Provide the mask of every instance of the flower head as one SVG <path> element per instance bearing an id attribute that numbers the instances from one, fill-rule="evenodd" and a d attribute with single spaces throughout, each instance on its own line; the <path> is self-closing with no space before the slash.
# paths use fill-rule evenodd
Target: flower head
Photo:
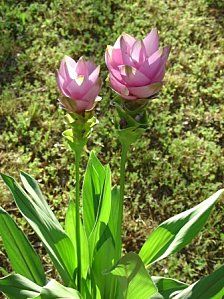
<path id="1" fill-rule="evenodd" d="M 89 110 L 93 109 L 97 100 L 99 100 L 98 94 L 100 90 L 101 86 L 101 79 L 99 78 L 100 66 L 96 66 L 95 64 L 90 61 L 86 61 L 81 57 L 77 62 L 70 57 L 69 56 L 65 56 L 61 63 L 59 70 L 57 73 L 57 83 L 60 90 L 64 97 L 60 98 L 60 102 L 65 109 L 69 112 L 74 112 L 79 114 Z"/>
<path id="2" fill-rule="evenodd" d="M 145 99 L 150 97 L 157 93 L 161 89 L 163 80 L 165 73 L 165 66 L 170 51 L 170 47 L 165 47 L 159 50 L 159 37 L 156 29 L 152 29 L 150 33 L 142 40 L 138 40 L 124 32 L 117 40 L 113 47 L 108 45 L 105 55 L 106 64 L 109 70 L 109 78 L 111 86 L 121 97 L 128 100 Z"/>

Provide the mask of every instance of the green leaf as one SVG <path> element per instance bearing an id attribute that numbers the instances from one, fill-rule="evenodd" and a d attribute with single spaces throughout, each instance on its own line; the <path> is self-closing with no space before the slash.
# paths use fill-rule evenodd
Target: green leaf
<path id="1" fill-rule="evenodd" d="M 100 197 L 100 201 L 96 220 L 93 231 L 89 237 L 90 260 L 91 262 L 93 259 L 94 251 L 101 237 L 104 232 L 102 228 L 103 223 L 106 227 L 107 225 L 110 217 L 111 205 L 111 175 L 110 171 L 109 166 L 105 166 L 105 180 L 102 192 Z"/>
<path id="2" fill-rule="evenodd" d="M 134 299 L 139 298 L 144 299 L 148 299 L 155 295 L 158 291 L 152 280 L 149 275 L 142 261 L 138 255 L 134 253 L 128 253 L 118 261 L 118 263 L 114 266 L 110 272 L 113 275 L 118 277 L 120 289 L 121 291 L 116 298 Z"/>
<path id="3" fill-rule="evenodd" d="M 120 194 L 119 189 L 116 185 L 112 190 L 111 199 L 111 212 L 108 224 L 113 237 L 116 252 L 115 261 L 116 263 L 118 259 L 119 259 L 121 255 L 122 243 L 121 235 L 122 221 L 122 208 L 123 210 L 122 204 L 120 198 Z"/>
<path id="4" fill-rule="evenodd" d="M 66 287 L 60 284 L 54 280 L 49 281 L 45 287 L 41 287 L 21 275 L 17 274 L 12 274 L 1 279 L 0 280 L 0 290 L 10 298 L 15 299 L 29 299 L 33 298 L 40 299 L 60 299 L 64 298 L 69 299 L 80 299 L 79 293 L 75 289 Z"/>
<path id="5" fill-rule="evenodd" d="M 75 249 L 75 252 L 77 252 L 76 231 L 76 206 L 74 202 L 75 201 L 70 201 L 68 209 L 66 214 L 65 225 L 65 230 L 72 242 Z M 81 219 L 80 220 L 80 233 L 82 260 L 82 276 L 85 280 L 87 275 L 87 274 L 89 267 L 89 255 L 88 242 L 86 234 Z"/>
<path id="6" fill-rule="evenodd" d="M 47 203 L 46 200 L 43 195 L 36 180 L 26 173 L 21 171 L 20 175 L 23 185 L 27 192 L 32 198 L 36 205 L 41 209 L 45 208 L 44 209 L 45 213 L 51 218 L 53 222 L 58 224 L 60 227 L 60 225 L 57 219 Z"/>
<path id="7" fill-rule="evenodd" d="M 188 287 L 188 285 L 184 283 L 174 279 L 162 277 L 156 276 L 151 276 L 152 279 L 158 289 L 159 293 L 163 296 L 164 299 L 169 299 L 169 296 L 173 293 L 177 291 L 180 291 Z"/>
<path id="8" fill-rule="evenodd" d="M 109 220 L 110 216 L 111 206 L 111 173 L 110 169 L 108 165 L 106 165 L 105 168 L 105 179 L 102 191 L 100 198 L 99 206 L 96 220 L 96 224 L 101 222 L 105 224 L 107 224 Z"/>
<path id="9" fill-rule="evenodd" d="M 172 299 L 220 299 L 224 297 L 224 266 L 221 266 L 221 267 L 211 274 L 201 279 L 176 295 L 172 296 Z"/>
<path id="10" fill-rule="evenodd" d="M 60 299 L 64 298 L 69 299 L 77 299 L 81 298 L 79 295 L 78 291 L 75 291 L 77 290 L 71 288 L 65 287 L 54 280 L 51 280 L 46 286 L 42 288 L 40 296 L 41 299 Z"/>
<path id="11" fill-rule="evenodd" d="M 23 276 L 18 274 L 12 274 L 10 275 L 0 279 L 0 291 L 1 291 L 10 298 L 15 299 L 21 299 L 36 298 L 40 293 L 42 288 L 30 280 Z"/>
<path id="12" fill-rule="evenodd" d="M 115 298 L 116 278 L 110 274 L 106 275 L 104 273 L 110 269 L 111 269 L 114 263 L 115 250 L 115 246 L 112 234 L 111 233 L 109 227 L 102 223 L 101 226 L 100 238 L 97 244 L 96 249 L 94 253 L 93 260 L 92 271 L 94 275 L 96 285 L 98 286 L 101 294 L 101 298 Z"/>
<path id="13" fill-rule="evenodd" d="M 87 237 L 89 237 L 95 226 L 99 211 L 100 202 L 101 200 L 101 196 L 105 180 L 105 170 L 103 166 L 97 158 L 93 150 L 90 155 L 87 167 L 84 178 L 83 189 L 83 217 L 85 229 L 86 229 Z"/>
<path id="14" fill-rule="evenodd" d="M 6 211 L 0 207 L 0 234 L 2 238 L 5 248 L 10 260 L 13 270 L 18 273 L 22 275 L 36 283 L 40 285 L 45 285 L 46 280 L 44 270 L 39 257 L 34 250 L 30 243 L 26 237 Z"/>
<path id="15" fill-rule="evenodd" d="M 47 211 L 44 205 L 41 205 L 42 199 L 37 203 L 30 197 L 12 177 L 8 176 L 2 174 L 2 178 L 12 193 L 15 201 L 19 209 L 23 215 L 27 220 L 34 230 L 38 235 L 42 241 L 46 248 L 54 264 L 66 285 L 70 285 L 74 284 L 74 275 L 76 267 L 77 267 L 75 255 L 75 251 L 73 245 L 71 241 L 67 235 L 63 230 L 59 224 L 54 222 Z"/>
<path id="16" fill-rule="evenodd" d="M 93 152 L 92 151 L 88 164 L 87 169 L 84 180 L 83 191 L 83 215 L 84 225 L 89 243 L 90 264 L 93 258 L 94 251 L 97 243 L 100 239 L 103 232 L 101 228 L 101 224 L 104 223 L 106 226 L 109 221 L 111 209 L 111 174 L 109 166 L 103 167 Z"/>
<path id="17" fill-rule="evenodd" d="M 173 253 L 177 252 L 190 242 L 197 234 L 201 229 L 207 220 L 213 207 L 215 203 L 222 194 L 224 190 L 220 190 L 214 194 L 206 200 L 194 207 L 167 220 L 161 224 L 156 229 L 149 237 L 141 249 L 139 254 L 144 263 L 147 265 L 151 264 L 164 258 Z"/>

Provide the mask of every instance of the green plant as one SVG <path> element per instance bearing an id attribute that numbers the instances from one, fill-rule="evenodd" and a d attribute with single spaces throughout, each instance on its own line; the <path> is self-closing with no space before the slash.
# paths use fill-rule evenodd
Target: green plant
<path id="1" fill-rule="evenodd" d="M 69 112 L 67 119 L 68 128 L 63 133 L 75 157 L 75 171 L 76 183 L 75 198 L 71 198 L 67 211 L 63 228 L 47 203 L 38 185 L 37 181 L 25 172 L 21 172 L 22 188 L 12 176 L 1 174 L 2 178 L 12 194 L 17 207 L 39 237 L 44 245 L 49 256 L 60 276 L 62 283 L 57 282 L 53 279 L 48 281 L 39 257 L 24 234 L 5 210 L 1 208 L 0 213 L 0 233 L 13 268 L 16 274 L 12 274 L 0 279 L 0 290 L 10 298 L 77 298 L 134 299 L 139 297 L 144 299 L 169 298 L 177 299 L 182 298 L 213 298 L 220 299 L 224 294 L 224 265 L 210 275 L 190 285 L 184 283 L 171 278 L 151 276 L 151 266 L 155 263 L 182 249 L 197 235 L 207 220 L 213 207 L 224 191 L 221 189 L 204 201 L 192 208 L 174 216 L 159 225 L 149 236 L 138 253 L 130 252 L 122 256 L 122 231 L 125 177 L 125 164 L 130 147 L 142 136 L 147 126 L 147 120 L 146 103 L 138 102 L 130 104 L 118 100 L 115 104 L 120 119 L 116 124 L 118 138 L 122 146 L 120 174 L 120 186 L 112 187 L 110 165 L 103 166 L 92 150 L 90 154 L 87 167 L 84 176 L 82 191 L 82 212 L 80 208 L 80 186 L 79 169 L 83 150 L 92 131 L 94 126 L 97 122 L 91 111 L 82 111 L 78 113 Z"/>
<path id="2" fill-rule="evenodd" d="M 52 212 L 40 190 L 36 181 L 26 173 L 21 173 L 23 188 L 11 177 L 2 174 L 2 178 L 12 193 L 18 208 L 40 238 L 60 275 L 65 287 L 53 280 L 48 282 L 39 258 L 23 233 L 12 219 L 2 208 L 0 214 L 0 232 L 4 245 L 16 274 L 12 274 L 0 280 L 0 289 L 11 298 L 135 298 L 139 297 L 146 298 L 169 298 L 173 293 L 177 294 L 171 298 L 221 298 L 223 291 L 223 282 L 224 268 L 222 267 L 209 276 L 190 286 L 170 278 L 151 277 L 146 269 L 152 264 L 179 250 L 192 240 L 204 225 L 215 203 L 223 192 L 222 189 L 194 208 L 175 216 L 162 223 L 149 237 L 138 254 L 129 253 L 120 259 L 120 229 L 122 213 L 119 191 L 118 187 L 111 187 L 110 168 L 101 164 L 93 152 L 91 152 L 85 175 L 82 193 L 83 206 L 82 219 L 79 219 L 80 223 L 79 233 L 81 242 L 77 243 L 76 219 L 77 215 L 76 203 L 71 199 L 67 212 L 64 230 Z M 77 274 L 78 260 L 76 255 L 78 250 L 77 246 L 81 246 L 81 284 L 79 288 L 81 294 L 74 290 L 77 286 Z M 213 286 L 208 292 L 208 283 Z"/>
<path id="3" fill-rule="evenodd" d="M 126 197 L 125 201 L 124 222 L 123 252 L 136 251 L 141 247 L 146 237 L 157 225 L 173 215 L 191 207 L 201 201 L 223 185 L 224 162 L 223 155 L 223 98 L 222 69 L 223 19 L 220 1 L 191 0 L 187 1 L 126 1 L 112 0 L 103 5 L 101 1 L 69 1 L 57 0 L 50 3 L 46 1 L 5 1 L 1 3 L 1 64 L 0 76 L 1 84 L 0 125 L 0 171 L 17 177 L 18 169 L 31 173 L 43 189 L 49 204 L 61 222 L 68 202 L 69 193 L 73 194 L 73 185 L 68 179 L 70 174 L 74 174 L 73 155 L 66 153 L 60 137 L 64 129 L 63 114 L 57 110 L 54 71 L 65 52 L 77 58 L 83 54 L 94 57 L 97 63 L 101 62 L 103 75 L 105 77 L 105 67 L 102 60 L 105 47 L 115 39 L 117 34 L 123 32 L 134 33 L 141 37 L 146 33 L 149 27 L 158 26 L 163 44 L 173 44 L 170 60 L 171 67 L 166 76 L 166 83 L 159 99 L 153 99 L 148 109 L 150 113 L 150 124 L 144 135 L 131 150 L 132 162 L 127 161 Z M 193 242 L 181 251 L 153 265 L 151 270 L 158 275 L 174 277 L 180 280 L 184 278 L 188 283 L 210 273 L 223 262 L 223 239 L 222 226 L 223 204 L 217 203 L 210 221 Z M 120 154 L 120 145 L 114 137 L 114 130 L 108 121 L 111 117 L 111 111 L 108 107 L 113 95 L 104 87 L 102 91 L 103 99 L 97 113 L 100 123 L 88 145 L 90 149 L 94 146 L 99 154 L 100 160 L 109 164 L 113 170 L 113 183 L 119 183 L 118 162 L 114 153 Z M 57 277 L 42 246 L 21 217 L 17 217 L 18 213 L 0 181 L 1 205 L 9 210 L 41 256 L 45 269 L 50 270 L 53 277 Z M 22 119 L 27 117 L 26 112 L 35 103 L 39 106 L 39 116 L 25 130 Z M 11 268 L 6 258 L 1 254 L 1 264 L 9 273 Z M 27 16 L 23 24 L 18 16 L 24 12 Z M 86 161 L 85 156 L 81 164 L 85 169 Z"/>

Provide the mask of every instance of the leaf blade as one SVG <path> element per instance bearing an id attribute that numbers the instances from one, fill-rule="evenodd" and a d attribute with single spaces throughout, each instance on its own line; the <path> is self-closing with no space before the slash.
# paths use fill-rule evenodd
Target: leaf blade
<path id="1" fill-rule="evenodd" d="M 22 299 L 33 298 L 37 297 L 40 293 L 42 288 L 30 280 L 23 276 L 19 274 L 11 274 L 11 275 L 4 277 L 0 279 L 0 290 L 10 298 Z"/>
<path id="2" fill-rule="evenodd" d="M 13 268 L 15 272 L 22 275 L 36 283 L 40 285 L 44 285 L 46 281 L 44 270 L 39 257 L 31 245 L 29 241 L 14 221 L 10 216 L 4 209 L 0 207 L 0 234 L 2 238 L 5 248 L 11 262 Z"/>
<path id="3" fill-rule="evenodd" d="M 109 227 L 113 237 L 115 249 L 115 261 L 116 263 L 121 256 L 122 246 L 121 232 L 122 226 L 122 210 L 123 208 L 121 204 L 120 197 L 120 193 L 119 189 L 116 185 L 112 190 L 111 197 L 111 212 L 108 224 Z"/>
<path id="4" fill-rule="evenodd" d="M 66 215 L 65 224 L 65 230 L 72 242 L 75 249 L 76 254 L 77 252 L 76 231 L 76 207 L 74 201 L 70 201 L 67 211 Z M 79 219 L 80 223 L 80 234 L 82 258 L 82 276 L 85 280 L 87 275 L 87 274 L 89 267 L 89 253 L 88 242 L 85 230 L 82 223 L 81 219 Z"/>
<path id="5" fill-rule="evenodd" d="M 54 223 L 52 219 L 46 214 L 44 208 L 41 209 L 40 206 L 35 203 L 22 188 L 12 177 L 1 174 L 2 178 L 11 192 L 17 205 L 17 206 L 22 214 L 26 219 L 42 241 L 45 246 L 47 250 L 49 255 L 63 280 L 66 285 L 74 284 L 74 274 L 76 267 L 76 262 L 74 256 L 74 250 L 73 245 L 71 241 L 67 235 L 58 223 Z"/>
<path id="6" fill-rule="evenodd" d="M 92 151 L 90 155 L 85 174 L 84 178 L 83 187 L 83 219 L 86 232 L 88 239 L 96 223 L 97 216 L 99 211 L 100 198 L 102 191 L 103 187 L 105 178 L 105 170 L 103 166 L 98 159 L 93 151 Z"/>
<path id="7" fill-rule="evenodd" d="M 56 223 L 59 225 L 60 225 L 57 219 L 47 203 L 46 200 L 43 195 L 36 180 L 33 178 L 28 174 L 22 171 L 21 170 L 20 176 L 24 187 L 27 192 L 32 198 L 38 206 L 42 209 L 44 209 L 45 213 Z"/>
<path id="8" fill-rule="evenodd" d="M 69 299 L 77 299 L 81 298 L 79 295 L 78 291 L 74 290 L 76 289 L 66 287 L 54 280 L 50 280 L 46 286 L 42 288 L 40 295 L 40 298 L 43 299 L 64 299 L 62 298 Z"/>
<path id="9" fill-rule="evenodd" d="M 175 291 L 180 291 L 187 288 L 188 286 L 187 284 L 177 280 L 169 278 L 157 276 L 152 276 L 152 279 L 158 289 L 158 292 L 165 298 L 163 299 L 168 299 L 172 293 L 177 292 Z"/>
<path id="10" fill-rule="evenodd" d="M 111 269 L 110 273 L 113 275 L 118 276 L 120 287 L 121 292 L 118 298 L 137 299 L 135 298 L 148 299 L 154 295 L 158 294 L 158 290 L 150 277 L 142 261 L 138 255 L 134 253 L 128 253 L 120 259 L 116 265 Z"/>
<path id="11" fill-rule="evenodd" d="M 169 255 L 178 251 L 191 241 L 201 229 L 208 218 L 213 207 L 215 203 L 223 193 L 223 189 L 221 189 L 207 199 L 191 209 L 174 216 L 159 225 L 146 241 L 141 249 L 139 254 L 145 264 L 149 265 L 166 257 Z"/>
<path id="12" fill-rule="evenodd" d="M 207 298 L 212 299 L 219 299 L 223 298 L 224 294 L 224 266 L 221 266 L 220 268 L 215 271 L 211 274 L 201 279 L 173 297 L 171 298 L 175 299 L 203 299 Z"/>

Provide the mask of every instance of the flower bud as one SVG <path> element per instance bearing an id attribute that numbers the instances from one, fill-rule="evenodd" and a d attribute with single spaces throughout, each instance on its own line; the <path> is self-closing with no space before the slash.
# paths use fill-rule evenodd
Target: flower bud
<path id="1" fill-rule="evenodd" d="M 165 66 L 170 51 L 170 47 L 165 47 L 159 50 L 159 37 L 156 29 L 152 29 L 150 33 L 142 40 L 138 40 L 124 32 L 117 40 L 113 47 L 108 45 L 105 56 L 106 63 L 109 70 L 109 78 L 111 87 L 124 99 L 128 100 L 145 99 L 154 95 L 160 91 L 165 73 Z"/>
<path id="2" fill-rule="evenodd" d="M 61 63 L 59 70 L 57 73 L 57 83 L 60 90 L 63 96 L 59 101 L 63 108 L 65 108 L 68 112 L 81 114 L 94 108 L 96 101 L 101 100 L 98 96 L 101 86 L 101 79 L 99 78 L 100 66 L 96 66 L 95 64 L 90 61 L 86 61 L 81 57 L 76 63 L 70 56 L 65 56 Z"/>

